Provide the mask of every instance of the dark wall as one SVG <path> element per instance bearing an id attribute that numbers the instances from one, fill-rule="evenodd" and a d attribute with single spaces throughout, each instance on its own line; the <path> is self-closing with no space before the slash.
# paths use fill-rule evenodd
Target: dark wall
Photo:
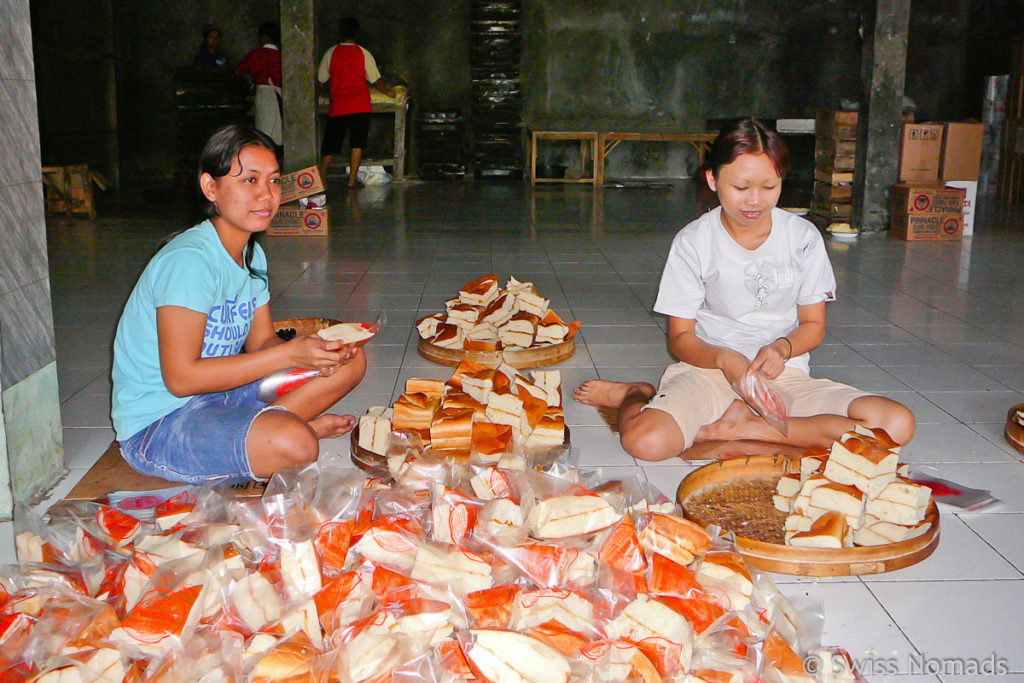
<path id="1" fill-rule="evenodd" d="M 555 129 L 702 129 L 706 120 L 753 114 L 768 118 L 812 116 L 815 109 L 860 99 L 860 0 L 649 0 L 638 3 L 604 0 L 522 0 L 524 126 Z M 176 149 L 173 69 L 191 63 L 204 23 L 220 24 L 230 61 L 235 64 L 254 42 L 254 26 L 277 15 L 277 0 L 34 0 L 32 4 L 44 163 L 101 160 L 94 133 L 106 127 L 105 34 L 111 34 L 118 61 L 117 120 L 122 177 L 129 183 L 171 178 L 180 150 Z M 374 54 L 386 79 L 408 79 L 413 91 L 413 122 L 419 111 L 457 109 L 470 112 L 470 0 L 372 0 L 365 2 L 319 0 L 317 55 L 336 41 L 338 18 L 353 13 L 363 25 L 362 43 Z M 982 75 L 1009 71 L 1012 36 L 1024 30 L 1019 0 L 935 0 L 912 3 L 906 92 L 918 105 L 918 119 L 953 119 L 980 113 Z M 625 145 L 616 151 L 610 173 L 675 176 L 693 170 L 693 156 L 664 145 Z M 108 28 L 99 8 L 111 4 L 114 30 Z"/>

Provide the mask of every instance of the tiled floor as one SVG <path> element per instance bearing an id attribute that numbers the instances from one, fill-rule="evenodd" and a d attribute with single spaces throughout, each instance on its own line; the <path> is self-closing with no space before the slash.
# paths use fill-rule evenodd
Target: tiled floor
<path id="1" fill-rule="evenodd" d="M 990 489 L 1004 504 L 983 513 L 957 514 L 944 510 L 939 551 L 920 565 L 880 576 L 822 581 L 775 576 L 785 594 L 824 602 L 824 643 L 847 646 L 872 681 L 962 681 L 960 666 L 996 657 L 1009 673 L 986 680 L 1024 680 L 1024 622 L 1018 613 L 1024 598 L 1024 466 L 1001 436 L 1007 408 L 1024 400 L 1024 368 L 1018 350 L 1024 339 L 1024 301 L 1018 296 L 1024 264 L 1024 237 L 1014 213 L 987 210 L 982 203 L 976 237 L 956 244 L 899 243 L 882 236 L 828 244 L 839 285 L 839 300 L 828 307 L 829 329 L 825 344 L 812 354 L 812 368 L 819 374 L 889 395 L 911 406 L 920 422 L 916 438 L 905 450 L 905 461 L 934 467 L 938 475 L 977 488 Z M 664 320 L 650 312 L 665 253 L 674 232 L 696 214 L 693 188 L 685 181 L 668 190 L 564 188 L 469 183 L 408 185 L 332 194 L 330 238 L 267 238 L 275 317 L 316 315 L 369 321 L 386 309 L 389 325 L 368 348 L 370 368 L 364 382 L 337 407 L 358 414 L 369 404 L 390 402 L 407 376 L 446 377 L 450 372 L 419 357 L 411 324 L 417 317 L 434 311 L 466 281 L 489 272 L 533 281 L 558 312 L 584 321 L 576 356 L 561 365 L 567 387 L 591 377 L 656 381 L 669 359 L 664 342 Z M 174 202 L 133 209 L 142 218 L 65 222 L 53 219 L 50 229 L 52 287 L 68 476 L 49 497 L 58 501 L 113 439 L 108 412 L 110 344 L 119 309 L 153 247 L 164 234 L 190 224 Z M 583 465 L 606 466 L 645 477 L 670 496 L 692 466 L 681 461 L 639 465 L 625 454 L 597 411 L 568 400 L 565 412 Z M 10 523 L 0 530 L 0 559 L 13 561 Z M 327 450 L 347 454 L 347 439 L 326 443 Z"/>

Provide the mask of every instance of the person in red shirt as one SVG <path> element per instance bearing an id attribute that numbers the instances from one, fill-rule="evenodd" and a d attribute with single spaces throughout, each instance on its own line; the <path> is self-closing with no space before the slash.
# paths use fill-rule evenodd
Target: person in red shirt
<path id="1" fill-rule="evenodd" d="M 360 29 L 358 21 L 352 17 L 344 17 L 340 23 L 340 37 L 342 42 L 328 49 L 319 64 L 318 75 L 319 82 L 329 84 L 330 98 L 326 128 L 321 151 L 320 174 L 326 180 L 326 172 L 334 154 L 340 153 L 347 133 L 351 149 L 348 185 L 352 190 L 363 186 L 356 178 L 368 136 L 371 106 L 369 86 L 374 87 L 390 97 L 394 97 L 394 91 L 383 82 L 373 56 L 364 48 L 356 44 Z"/>
<path id="2" fill-rule="evenodd" d="M 282 105 L 281 93 L 282 79 L 281 55 L 279 50 L 280 34 L 278 26 L 271 22 L 263 22 L 258 29 L 258 42 L 260 46 L 247 54 L 235 69 L 235 74 L 251 76 L 255 87 L 255 128 L 269 136 L 279 146 L 283 144 Z"/>

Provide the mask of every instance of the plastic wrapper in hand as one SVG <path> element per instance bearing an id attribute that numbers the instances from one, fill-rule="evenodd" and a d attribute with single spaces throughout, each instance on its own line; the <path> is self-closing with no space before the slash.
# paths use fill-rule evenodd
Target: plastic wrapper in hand
<path id="1" fill-rule="evenodd" d="M 785 402 L 780 394 L 772 388 L 764 374 L 759 371 L 745 373 L 737 382 L 731 385 L 739 396 L 759 415 L 771 426 L 785 436 L 788 435 L 789 422 Z"/>

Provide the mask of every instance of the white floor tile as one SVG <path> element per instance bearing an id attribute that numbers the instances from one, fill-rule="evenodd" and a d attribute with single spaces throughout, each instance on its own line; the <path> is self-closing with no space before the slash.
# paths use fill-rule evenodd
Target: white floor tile
<path id="1" fill-rule="evenodd" d="M 994 423 L 1005 424 L 1007 412 L 1011 407 L 1024 401 L 1024 395 L 1011 391 L 922 391 L 926 398 L 957 419 L 969 423 Z"/>
<path id="2" fill-rule="evenodd" d="M 1010 671 L 1024 671 L 1024 651 L 1019 647 L 1024 630 L 1017 606 L 1024 604 L 1024 580 L 1000 580 L 1002 581 L 872 583 L 870 589 L 901 629 L 914 644 L 921 655 L 928 658 L 984 660 L 992 655 L 1004 659 Z"/>
<path id="3" fill-rule="evenodd" d="M 941 365 L 887 366 L 885 370 L 911 388 L 921 392 L 936 391 L 988 391 L 1004 389 L 1000 383 L 981 372 L 967 365 Z"/>
<path id="4" fill-rule="evenodd" d="M 69 399 L 61 405 L 61 415 L 63 427 L 103 427 L 110 428 L 112 424 L 110 416 L 110 405 L 109 400 L 97 400 L 97 396 L 79 393 Z"/>
<path id="5" fill-rule="evenodd" d="M 66 427 L 62 430 L 65 466 L 71 468 L 90 468 L 106 450 L 115 439 L 115 434 L 112 428 L 104 427 Z"/>
<path id="6" fill-rule="evenodd" d="M 1010 454 L 973 430 L 968 425 L 955 424 L 919 424 L 911 441 L 902 449 L 900 457 L 901 462 L 916 463 L 956 463 L 1009 462 L 1015 460 Z"/>
<path id="7" fill-rule="evenodd" d="M 940 542 L 933 554 L 915 565 L 895 571 L 863 576 L 863 580 L 867 583 L 891 581 L 964 581 L 994 579 L 1011 579 L 1024 578 L 1019 571 L 954 514 L 941 514 L 940 519 Z"/>
<path id="8" fill-rule="evenodd" d="M 612 433 L 607 427 L 582 426 L 571 428 L 571 442 L 574 450 L 580 453 L 580 466 L 614 466 L 635 465 L 635 460 L 622 449 L 617 435 Z"/>
<path id="9" fill-rule="evenodd" d="M 677 494 L 679 485 L 686 476 L 705 463 L 690 463 L 676 459 L 659 463 L 642 462 L 641 466 L 649 482 L 656 488 L 672 500 L 677 502 Z"/>
<path id="10" fill-rule="evenodd" d="M 997 514 L 971 513 L 962 513 L 957 516 L 1007 560 L 1013 564 L 1018 570 L 1024 571 L 1024 536 L 1020 533 L 1024 526 L 1024 514 L 1016 513 Z"/>
<path id="11" fill-rule="evenodd" d="M 846 649 L 857 662 L 874 662 L 877 668 L 881 668 L 883 663 L 899 672 L 909 673 L 908 657 L 914 652 L 914 647 L 880 603 L 861 582 L 817 582 L 818 583 L 783 584 L 779 586 L 782 593 L 791 599 L 808 599 L 820 601 L 824 612 L 824 628 L 821 641 L 825 645 L 837 645 Z M 868 680 L 873 680 L 866 667 L 861 666 Z"/>

